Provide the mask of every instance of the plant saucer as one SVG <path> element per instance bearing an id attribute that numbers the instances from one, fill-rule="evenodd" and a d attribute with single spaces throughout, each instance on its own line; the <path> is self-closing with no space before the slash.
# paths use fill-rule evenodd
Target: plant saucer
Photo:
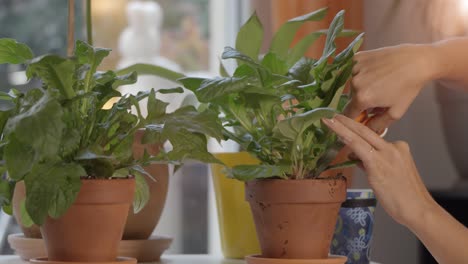
<path id="1" fill-rule="evenodd" d="M 74 262 L 58 261 L 50 261 L 45 257 L 43 258 L 35 258 L 30 260 L 31 263 L 44 264 L 136 264 L 137 260 L 133 258 L 122 257 L 118 257 L 115 261 L 111 261 L 107 262 L 108 261 L 100 262 L 78 262 L 72 261 Z"/>
<path id="2" fill-rule="evenodd" d="M 143 240 L 121 240 L 119 247 L 119 255 L 131 257 L 138 259 L 139 262 L 152 262 L 159 261 L 161 256 L 163 252 L 169 248 L 172 242 L 172 238 L 161 236 L 151 236 L 150 238 Z"/>
<path id="3" fill-rule="evenodd" d="M 251 256 L 246 256 L 245 259 L 247 264 L 344 264 L 347 260 L 347 258 L 343 256 L 334 256 L 332 255 L 325 259 L 289 259 L 273 258 L 269 258 L 263 257 L 260 255 L 249 255 Z"/>
<path id="4" fill-rule="evenodd" d="M 119 247 L 119 255 L 134 258 L 141 262 L 151 262 L 158 261 L 163 252 L 168 249 L 172 242 L 172 238 L 160 236 L 153 236 L 145 240 L 121 240 Z M 27 260 L 45 256 L 47 255 L 47 253 L 43 239 L 31 238 L 27 238 L 21 233 L 17 234 L 12 234 L 8 236 L 8 241 L 11 247 L 22 259 Z"/>

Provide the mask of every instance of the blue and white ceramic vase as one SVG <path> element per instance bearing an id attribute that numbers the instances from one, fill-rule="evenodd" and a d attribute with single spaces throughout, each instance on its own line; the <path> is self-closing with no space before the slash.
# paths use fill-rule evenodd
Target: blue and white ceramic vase
<path id="1" fill-rule="evenodd" d="M 331 254 L 346 256 L 348 259 L 346 264 L 370 264 L 370 254 L 374 220 L 374 214 L 376 203 L 375 195 L 372 190 L 368 189 L 361 190 L 355 189 L 350 189 L 347 193 L 347 200 L 343 204 L 340 210 L 336 226 L 334 237 L 332 241 L 330 250 Z"/>

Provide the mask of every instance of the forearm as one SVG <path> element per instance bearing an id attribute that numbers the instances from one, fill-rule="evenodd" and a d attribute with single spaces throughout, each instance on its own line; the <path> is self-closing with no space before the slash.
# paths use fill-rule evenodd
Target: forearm
<path id="1" fill-rule="evenodd" d="M 431 45 L 431 54 L 427 54 L 431 61 L 429 63 L 432 70 L 431 80 L 440 80 L 445 82 L 456 83 L 458 87 L 462 88 L 468 91 L 468 37 L 464 37 L 462 38 L 456 38 L 437 42 Z"/>
<path id="2" fill-rule="evenodd" d="M 468 262 L 468 229 L 456 220 L 435 202 L 432 202 L 431 206 L 422 214 L 419 220 L 415 220 L 411 223 L 408 226 L 422 242 L 440 264 L 463 264 Z"/>

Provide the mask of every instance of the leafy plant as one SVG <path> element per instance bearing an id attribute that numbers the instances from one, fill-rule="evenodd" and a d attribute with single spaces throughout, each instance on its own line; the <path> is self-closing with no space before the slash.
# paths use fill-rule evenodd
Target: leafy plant
<path id="1" fill-rule="evenodd" d="M 57 218 L 64 214 L 74 201 L 80 189 L 82 178 L 98 178 L 107 179 L 134 176 L 137 182 L 137 190 L 134 205 L 136 211 L 140 210 L 148 200 L 148 188 L 143 176 L 150 176 L 142 167 L 152 162 L 170 162 L 178 164 L 187 159 L 195 159 L 205 162 L 218 162 L 206 149 L 207 135 L 220 140 L 222 136 L 222 126 L 214 110 L 199 111 L 192 106 L 185 106 L 172 113 L 166 113 L 167 103 L 157 99 L 154 91 L 122 96 L 115 88 L 122 85 L 135 83 L 138 75 L 134 72 L 119 74 L 113 71 L 98 72 L 97 69 L 102 60 L 109 54 L 110 50 L 94 47 L 77 40 L 73 57 L 62 57 L 54 55 L 46 55 L 35 58 L 28 47 L 11 39 L 0 39 L 0 63 L 26 64 L 28 78 L 39 78 L 42 82 L 42 86 L 31 90 L 24 94 L 14 90 L 0 94 L 0 100 L 8 101 L 10 108 L 0 111 L 0 127 L 2 134 L 0 154 L 3 161 L 1 172 L 8 171 L 8 176 L 0 184 L 0 202 L 8 212 L 14 182 L 24 180 L 27 191 L 25 206 L 26 212 L 35 223 L 41 225 L 47 216 Z M 151 156 L 147 153 L 140 159 L 135 159 L 131 151 L 135 133 L 141 129 L 145 131 L 142 143 L 162 145 L 166 140 L 171 143 L 173 149 L 167 152 L 163 151 L 156 156 Z M 142 116 L 138 102 L 147 97 L 148 116 Z M 182 87 L 171 89 L 162 89 L 162 93 L 181 93 Z M 110 107 L 105 107 L 109 100 L 115 97 L 121 98 Z M 132 108 L 137 113 L 132 115 Z"/>
<path id="2" fill-rule="evenodd" d="M 274 34 L 268 53 L 263 55 L 259 54 L 263 39 L 263 26 L 255 13 L 243 26 L 237 35 L 236 48 L 226 47 L 221 59 L 235 59 L 238 65 L 233 74 L 229 76 L 221 63 L 221 76 L 211 79 L 186 77 L 179 80 L 187 88 L 194 92 L 201 103 L 205 103 L 205 108 L 218 112 L 223 118 L 223 133 L 226 139 L 234 140 L 245 150 L 253 154 L 261 161 L 261 165 L 244 165 L 234 167 L 231 171 L 232 176 L 243 181 L 255 179 L 276 177 L 296 179 L 317 178 L 327 169 L 341 146 L 334 135 L 321 122 L 321 118 L 330 117 L 343 110 L 348 98 L 342 92 L 351 76 L 354 54 L 362 43 L 363 34 L 358 35 L 346 49 L 337 54 L 334 41 L 337 37 L 355 34 L 355 32 L 344 30 L 344 11 L 340 11 L 331 23 L 329 29 L 313 32 L 299 41 L 295 46 L 289 48 L 297 31 L 304 22 L 322 20 L 325 16 L 328 9 L 324 8 L 290 20 Z M 327 35 L 322 57 L 316 59 L 303 57 L 308 48 L 322 35 Z"/>

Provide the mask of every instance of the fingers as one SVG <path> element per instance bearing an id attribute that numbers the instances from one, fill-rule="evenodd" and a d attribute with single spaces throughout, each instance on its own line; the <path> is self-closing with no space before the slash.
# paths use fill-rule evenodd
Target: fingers
<path id="1" fill-rule="evenodd" d="M 341 138 L 341 139 L 359 158 L 361 160 L 365 163 L 369 163 L 372 158 L 373 152 L 378 151 L 361 137 L 352 130 L 335 118 L 330 119 L 322 119 L 323 122 Z"/>
<path id="2" fill-rule="evenodd" d="M 380 137 L 380 136 L 370 129 L 364 125 L 354 121 L 342 115 L 338 115 L 334 117 L 345 126 L 352 131 L 357 135 L 358 135 L 366 141 L 372 146 L 379 150 L 383 149 L 386 146 L 387 142 Z"/>
<path id="3" fill-rule="evenodd" d="M 355 99 L 351 99 L 343 111 L 344 115 L 352 119 L 356 119 L 361 113 L 362 112 L 367 109 L 362 109 L 362 108 L 357 102 Z"/>
<path id="4" fill-rule="evenodd" d="M 371 118 L 367 124 L 367 126 L 378 134 L 382 134 L 385 130 L 387 128 L 394 122 L 395 122 L 395 118 L 390 115 L 388 111 L 385 111 L 384 113 L 376 115 Z"/>

